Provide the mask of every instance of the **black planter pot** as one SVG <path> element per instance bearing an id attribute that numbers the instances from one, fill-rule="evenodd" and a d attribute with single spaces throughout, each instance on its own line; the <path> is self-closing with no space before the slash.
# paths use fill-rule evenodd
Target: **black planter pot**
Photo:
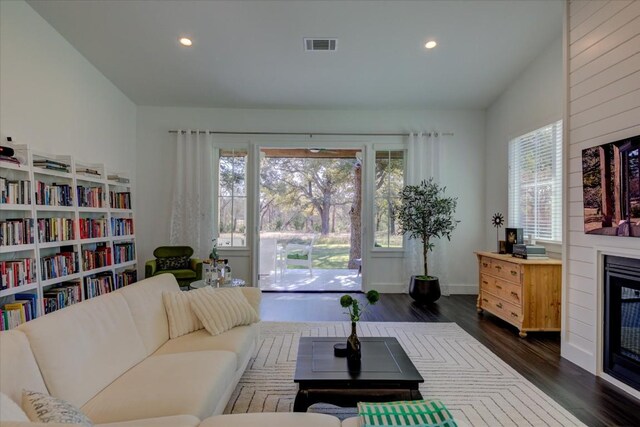
<path id="1" fill-rule="evenodd" d="M 429 279 L 421 278 L 418 276 L 412 276 L 410 281 L 409 294 L 417 303 L 424 304 L 432 303 L 438 300 L 441 295 L 441 291 L 439 283 L 439 279 L 434 277 Z"/>

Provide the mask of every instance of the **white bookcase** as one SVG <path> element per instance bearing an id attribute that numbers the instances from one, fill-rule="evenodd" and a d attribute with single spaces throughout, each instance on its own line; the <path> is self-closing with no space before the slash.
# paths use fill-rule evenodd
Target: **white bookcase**
<path id="1" fill-rule="evenodd" d="M 120 218 L 131 219 L 130 223 L 135 227 L 132 190 L 130 182 L 119 182 L 130 180 L 127 172 L 113 172 L 103 164 L 76 159 L 72 156 L 51 154 L 32 150 L 25 145 L 11 145 L 22 164 L 18 165 L 6 162 L 0 162 L 0 177 L 16 180 L 28 180 L 31 184 L 31 203 L 22 205 L 16 204 L 0 204 L 0 220 L 23 218 L 33 218 L 35 239 L 33 243 L 0 247 L 0 261 L 24 258 L 32 258 L 36 260 L 36 278 L 34 282 L 0 291 L 0 307 L 16 293 L 38 293 L 38 316 L 44 315 L 43 295 L 48 289 L 69 281 L 81 281 L 82 300 L 87 300 L 85 279 L 106 272 L 111 272 L 115 287 L 117 275 L 126 270 L 136 270 L 137 262 L 135 248 L 136 237 L 134 232 L 118 233 L 112 222 Z M 73 250 L 77 255 L 78 264 L 76 273 L 44 280 L 42 258 L 58 253 L 62 247 Z M 49 184 L 67 184 L 71 186 L 72 206 L 59 206 L 41 205 L 36 202 L 37 181 Z M 65 218 L 73 221 L 73 239 L 48 242 L 40 241 L 38 230 L 38 219 Z M 83 253 L 84 249 L 93 250 L 98 246 L 105 246 L 111 249 L 111 265 L 90 269 L 83 268 Z M 106 220 L 106 234 L 97 237 L 81 238 L 80 229 L 80 220 L 89 218 Z M 81 206 L 78 195 L 78 186 L 101 190 L 99 203 L 89 206 Z M 110 206 L 110 193 L 129 193 L 130 204 L 127 208 Z M 34 166 L 34 161 L 49 160 L 69 165 L 69 172 L 65 172 Z M 117 263 L 115 251 L 123 244 L 133 244 L 134 257 Z M 116 175 L 120 180 L 108 178 Z M 88 174 L 87 169 L 96 172 Z"/>

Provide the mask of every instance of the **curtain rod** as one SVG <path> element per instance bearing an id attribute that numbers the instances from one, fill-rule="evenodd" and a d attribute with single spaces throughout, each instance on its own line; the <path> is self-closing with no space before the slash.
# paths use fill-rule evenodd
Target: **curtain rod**
<path id="1" fill-rule="evenodd" d="M 229 135 L 292 135 L 313 137 L 314 135 L 319 136 L 396 136 L 407 137 L 411 135 L 408 133 L 346 133 L 324 132 L 253 132 L 251 131 L 247 132 L 225 131 L 209 131 L 210 134 Z M 439 132 L 436 131 L 424 133 L 429 137 L 434 136 L 436 137 L 441 136 L 454 136 L 453 132 Z M 185 133 L 188 131 L 182 130 L 169 130 L 169 133 L 176 133 L 180 132 Z M 205 133 L 208 131 L 196 130 L 192 130 L 191 133 Z"/>

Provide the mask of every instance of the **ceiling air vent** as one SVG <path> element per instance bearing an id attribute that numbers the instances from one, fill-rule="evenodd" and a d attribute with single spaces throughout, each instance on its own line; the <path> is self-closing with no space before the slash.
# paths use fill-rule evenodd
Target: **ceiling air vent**
<path id="1" fill-rule="evenodd" d="M 337 38 L 304 38 L 305 51 L 320 51 L 331 52 L 337 50 Z"/>

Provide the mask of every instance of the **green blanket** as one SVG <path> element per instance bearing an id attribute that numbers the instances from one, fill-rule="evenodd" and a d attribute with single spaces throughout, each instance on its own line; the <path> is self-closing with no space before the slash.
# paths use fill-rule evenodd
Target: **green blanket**
<path id="1" fill-rule="evenodd" d="M 361 421 L 362 427 L 386 426 L 406 426 L 429 427 L 458 427 L 452 416 L 441 401 L 435 400 L 429 401 L 421 400 L 419 401 L 404 401 L 377 403 L 362 402 L 358 403 L 358 411 Z"/>

